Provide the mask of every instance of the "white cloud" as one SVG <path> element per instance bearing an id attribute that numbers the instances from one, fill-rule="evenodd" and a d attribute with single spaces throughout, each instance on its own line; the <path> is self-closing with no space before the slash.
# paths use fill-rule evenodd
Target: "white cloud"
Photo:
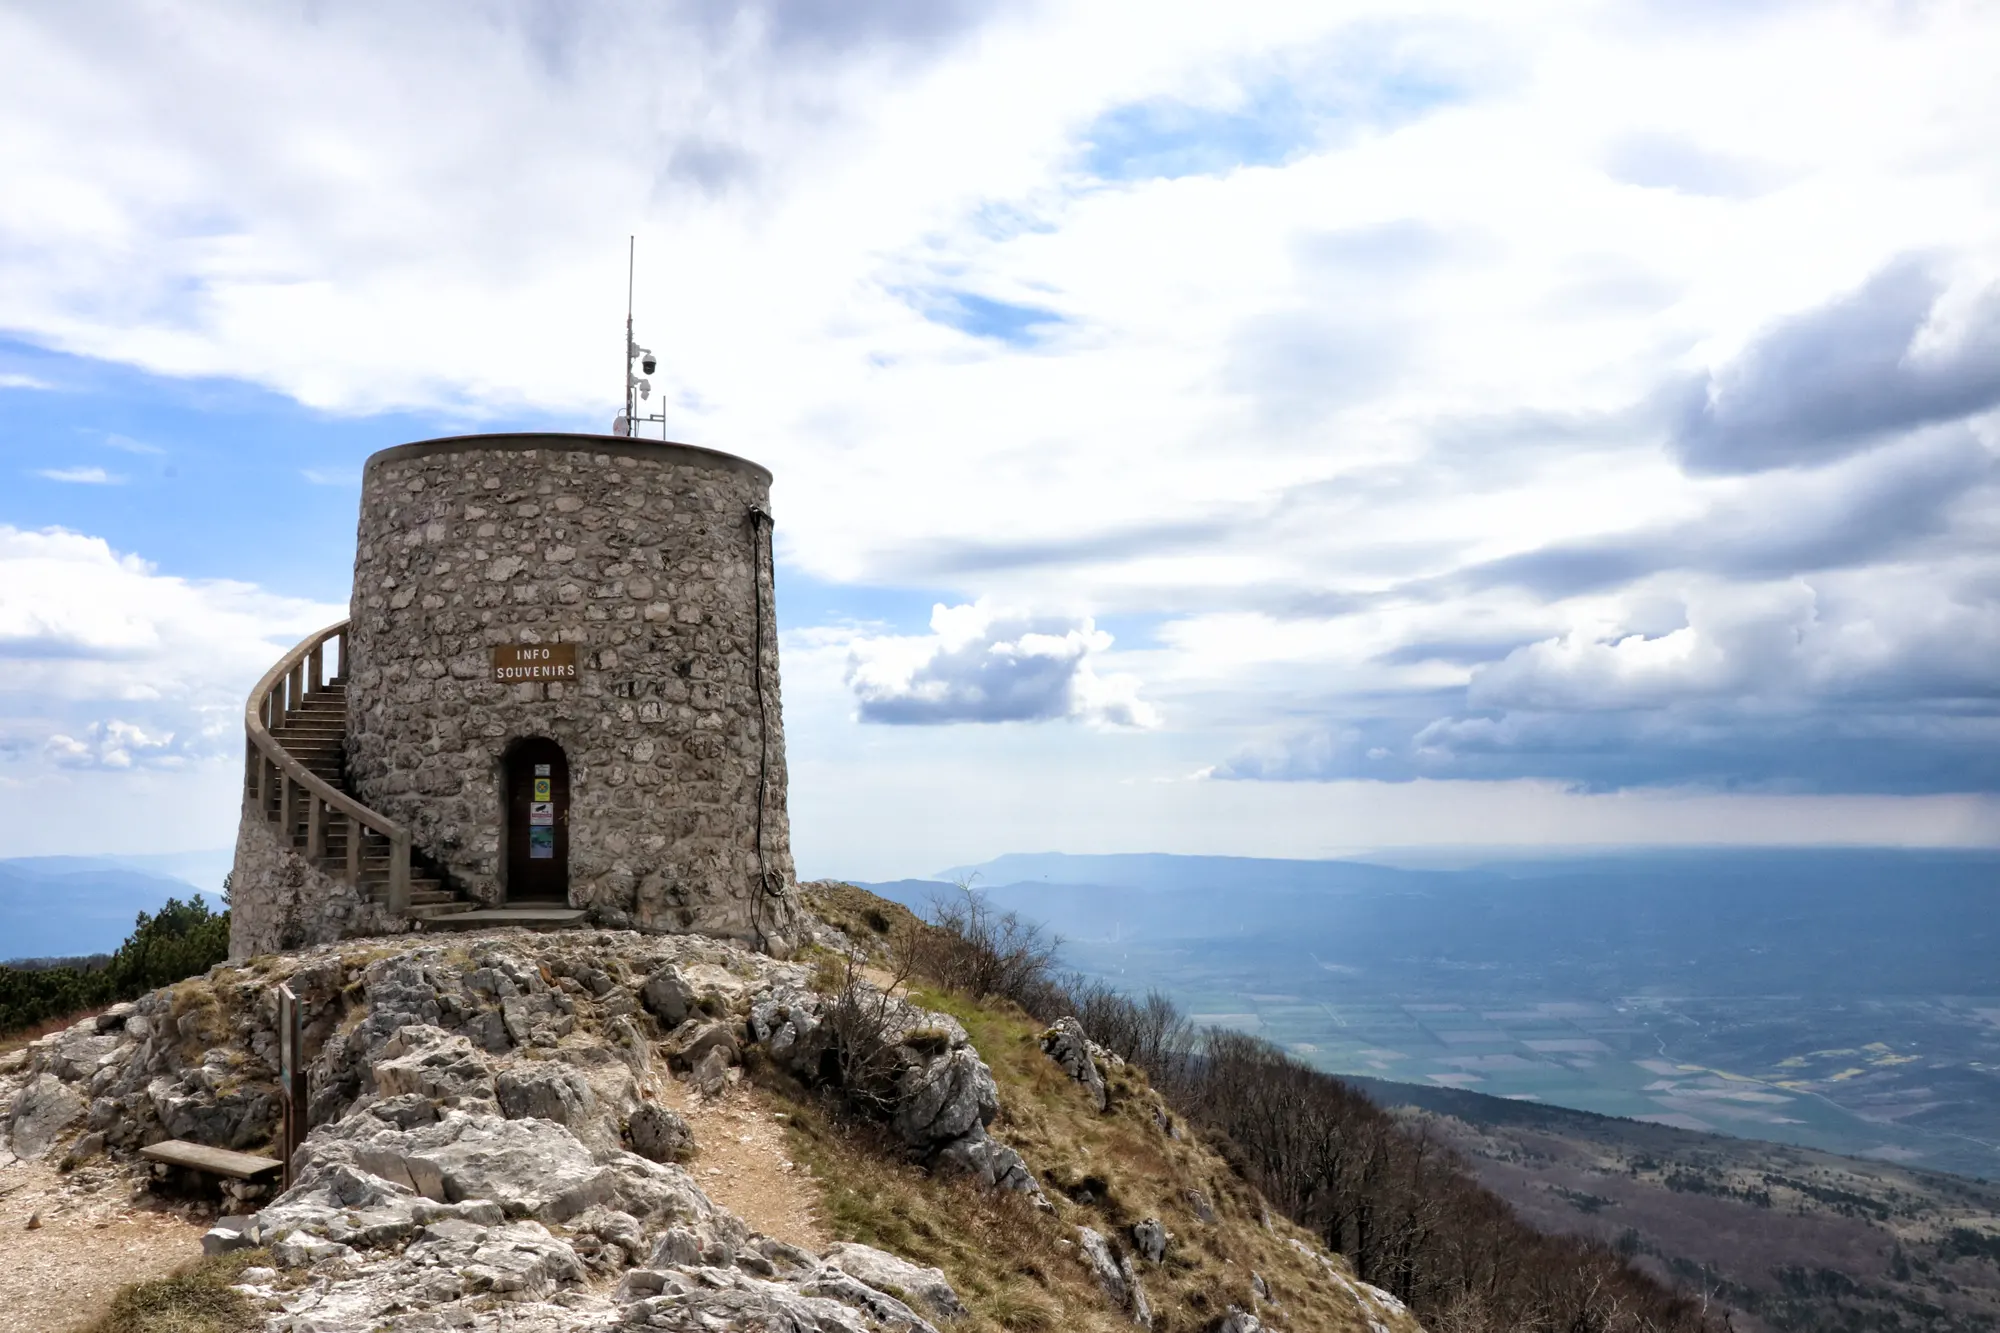
<path id="1" fill-rule="evenodd" d="M 1139 680 L 1126 672 L 1099 673 L 1092 662 L 1111 649 L 1112 636 L 1098 629 L 1090 618 L 1061 620 L 1004 610 L 983 602 L 953 607 L 937 604 L 931 618 L 932 634 L 924 636 L 858 636 L 849 641 L 847 679 L 863 722 L 927 725 L 967 722 L 1030 722 L 1076 720 L 1107 726 L 1145 728 L 1159 725 L 1158 711 L 1139 697 Z"/>
<path id="2" fill-rule="evenodd" d="M 34 376 L 12 372 L 0 373 L 0 389 L 51 390 L 54 386 Z"/>
<path id="3" fill-rule="evenodd" d="M 244 702 L 253 683 L 292 641 L 342 615 L 341 608 L 267 594 L 252 585 L 218 580 L 190 580 L 162 574 L 138 557 L 116 553 L 101 539 L 58 529 L 25 531 L 0 524 L 0 750 L 12 755 L 11 764 L 44 761 L 64 767 L 175 767 L 238 749 Z"/>
<path id="4" fill-rule="evenodd" d="M 38 469 L 35 474 L 46 479 L 65 483 L 95 485 L 108 485 L 121 484 L 126 478 L 107 472 L 104 468 L 95 466 L 75 466 L 66 468 Z"/>
<path id="5" fill-rule="evenodd" d="M 166 451 L 159 446 L 134 439 L 120 433 L 109 433 L 104 436 L 103 443 L 108 447 L 127 453 L 154 456 L 163 455 Z"/>
<path id="6" fill-rule="evenodd" d="M 66 768 L 101 768 L 122 770 L 140 766 L 177 768 L 185 766 L 186 757 L 177 751 L 175 733 L 148 731 L 145 727 L 118 720 L 91 723 L 80 739 L 58 733 L 49 738 L 44 751 L 53 762 Z"/>

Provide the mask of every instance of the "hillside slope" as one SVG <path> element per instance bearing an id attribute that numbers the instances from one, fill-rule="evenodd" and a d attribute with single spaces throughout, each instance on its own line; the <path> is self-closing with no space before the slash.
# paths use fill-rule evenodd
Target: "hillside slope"
<path id="1" fill-rule="evenodd" d="M 79 1161 L 99 1189 L 147 1185 L 135 1149 L 166 1137 L 267 1152 L 277 1125 L 275 986 L 288 982 L 304 1006 L 312 1133 L 294 1161 L 295 1185 L 276 1199 L 238 1192 L 247 1220 L 213 1234 L 216 1243 L 258 1247 L 218 1298 L 237 1302 L 234 1328 L 348 1331 L 808 1328 L 825 1332 L 1013 1327 L 1300 1328 L 1420 1333 L 1415 1319 L 1281 1223 L 1265 1228 L 1261 1203 L 1207 1151 L 1155 1116 L 1141 1080 L 1112 1071 L 1113 1110 L 1100 1117 L 1020 1021 L 963 1005 L 934 1009 L 843 978 L 836 955 L 785 963 L 712 940 L 615 932 L 491 933 L 434 941 L 356 941 L 219 968 L 36 1042 L 0 1063 L 1 1177 L 20 1159 Z M 792 1121 L 791 1148 L 823 1192 L 819 1228 L 836 1242 L 818 1251 L 760 1231 L 718 1200 L 742 1143 L 725 1142 L 751 1115 Z M 871 1056 L 886 1085 L 843 1076 L 853 1005 L 883 1018 Z M 689 1099 L 750 1098 L 749 1111 L 681 1117 L 669 1108 Z M 872 1105 L 857 1093 L 893 1087 L 892 1101 Z M 1207 1223 L 1184 1190 L 1204 1190 Z"/>
<path id="2" fill-rule="evenodd" d="M 1357 1079 L 1355 1083 L 1383 1106 L 1406 1107 L 1469 1162 L 1485 1184 L 1541 1230 L 1590 1236 L 1620 1247 L 1643 1267 L 1710 1293 L 1733 1310 L 1739 1333 L 1856 1328 L 1952 1333 L 2000 1329 L 2000 1185 L 1786 1145 L 1697 1132 L 1436 1087 Z"/>

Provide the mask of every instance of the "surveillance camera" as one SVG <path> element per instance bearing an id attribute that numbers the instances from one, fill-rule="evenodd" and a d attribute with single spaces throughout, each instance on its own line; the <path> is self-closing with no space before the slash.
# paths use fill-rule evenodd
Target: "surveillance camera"
<path id="1" fill-rule="evenodd" d="M 642 354 L 641 366 L 643 373 L 650 375 L 655 372 L 657 365 L 657 359 L 653 353 L 649 351 Z"/>

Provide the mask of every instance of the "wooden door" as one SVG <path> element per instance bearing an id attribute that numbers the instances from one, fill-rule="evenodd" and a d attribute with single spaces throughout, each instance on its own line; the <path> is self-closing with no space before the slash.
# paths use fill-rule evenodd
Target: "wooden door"
<path id="1" fill-rule="evenodd" d="M 510 752 L 506 767 L 507 797 L 506 806 L 507 902 L 568 902 L 568 834 L 569 788 L 566 758 L 559 744 L 541 737 L 521 741 Z"/>

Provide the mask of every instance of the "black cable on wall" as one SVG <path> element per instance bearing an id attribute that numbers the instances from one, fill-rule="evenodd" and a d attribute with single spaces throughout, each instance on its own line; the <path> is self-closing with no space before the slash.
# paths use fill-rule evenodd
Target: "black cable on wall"
<path id="1" fill-rule="evenodd" d="M 759 870 L 759 884 L 752 903 L 752 927 L 756 934 L 756 946 L 761 951 L 766 949 L 768 941 L 762 923 L 765 898 L 776 893 L 767 860 L 765 832 L 769 758 L 768 709 L 763 671 L 765 606 L 763 589 L 764 573 L 770 566 L 766 544 L 773 522 L 770 513 L 753 503 L 748 512 L 751 543 L 751 567 L 755 616 L 753 635 L 753 685 L 757 700 L 760 750 L 755 827 L 756 851 Z"/>

